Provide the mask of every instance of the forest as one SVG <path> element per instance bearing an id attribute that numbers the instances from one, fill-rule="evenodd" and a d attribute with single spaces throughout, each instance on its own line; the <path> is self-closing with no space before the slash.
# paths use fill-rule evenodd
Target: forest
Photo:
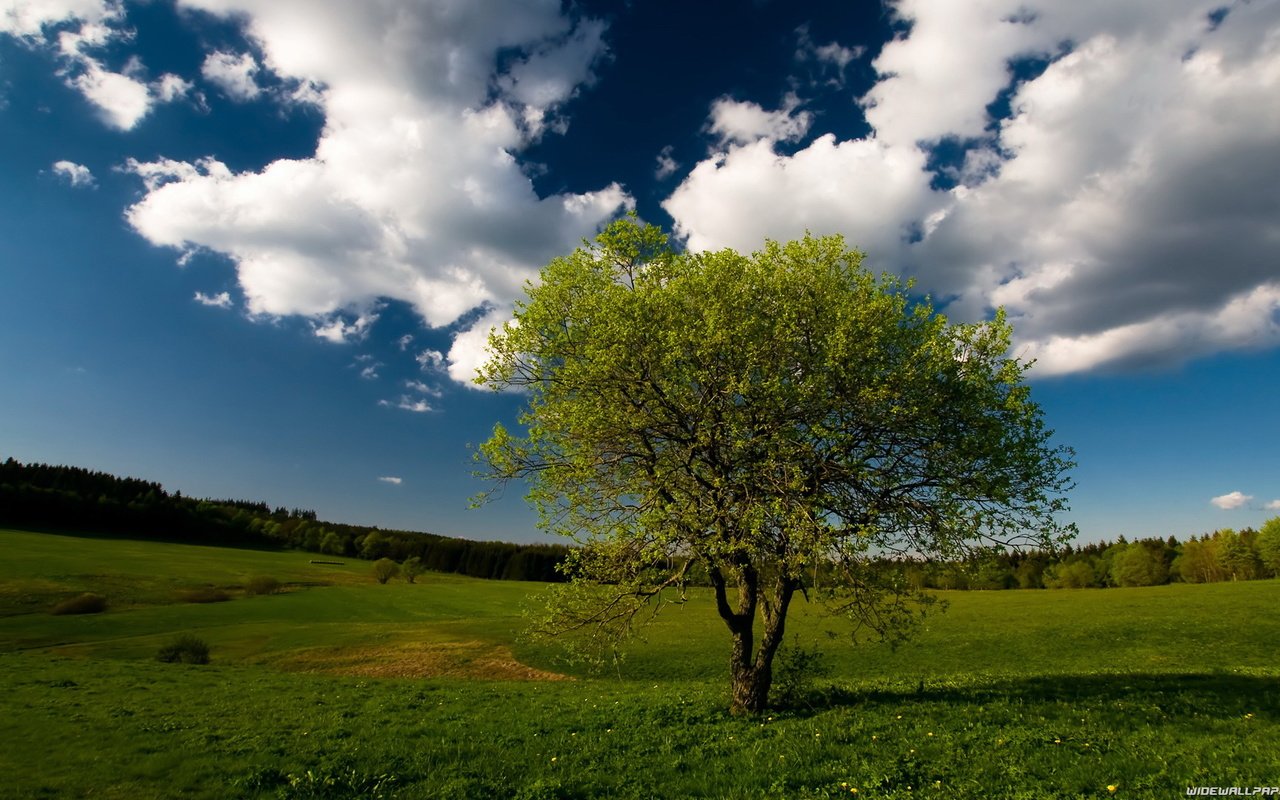
<path id="1" fill-rule="evenodd" d="M 197 499 L 166 491 L 159 483 L 115 476 L 78 467 L 24 464 L 10 457 L 0 465 L 0 526 L 134 536 L 172 542 L 298 550 L 345 558 L 406 560 L 416 556 L 426 570 L 491 579 L 555 582 L 564 579 L 558 568 L 571 548 L 558 544 L 521 544 L 467 539 L 318 520 L 315 511 L 271 506 L 265 502 L 224 499 Z M 1255 529 L 1222 529 L 1180 541 L 1177 537 L 1106 541 L 1064 547 L 1058 551 L 990 551 L 980 558 L 957 562 L 884 559 L 877 566 L 920 588 L 971 590 L 1100 588 L 1250 580 L 1280 577 L 1280 516 Z M 812 583 L 822 585 L 824 572 L 821 567 L 812 574 Z M 690 571 L 690 584 L 705 584 L 705 577 Z"/>
<path id="2" fill-rule="evenodd" d="M 132 478 L 123 478 L 78 467 L 24 464 L 10 457 L 0 465 L 0 526 L 108 534 L 193 544 L 301 550 L 339 557 L 403 561 L 417 556 L 425 569 L 489 579 L 551 581 L 561 579 L 556 568 L 569 549 L 556 544 L 520 544 L 452 538 L 429 533 L 390 530 L 318 520 L 315 511 L 270 506 L 266 503 L 227 499 L 197 499 L 166 491 L 160 484 Z"/>

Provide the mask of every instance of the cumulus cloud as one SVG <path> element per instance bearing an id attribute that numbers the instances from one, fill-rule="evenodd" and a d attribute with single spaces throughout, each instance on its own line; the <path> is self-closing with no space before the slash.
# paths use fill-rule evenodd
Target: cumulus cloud
<path id="1" fill-rule="evenodd" d="M 233 100 L 241 102 L 246 102 L 254 99 L 260 95 L 262 90 L 257 83 L 255 77 L 259 70 L 258 61 L 249 53 L 243 53 L 238 56 L 223 51 L 215 51 L 206 57 L 201 68 L 201 73 L 204 78 L 217 86 Z"/>
<path id="2" fill-rule="evenodd" d="M 563 129 L 559 108 L 593 78 L 593 67 L 605 53 L 602 23 L 566 18 L 553 0 L 489 0 L 460 4 L 347 3 L 286 0 L 265 4 L 243 0 L 182 0 L 179 5 L 243 22 L 266 71 L 298 86 L 323 87 L 314 97 L 326 120 L 312 157 L 278 160 L 257 171 L 233 172 L 214 156 L 188 163 L 161 159 L 127 165 L 147 186 L 147 194 L 126 212 L 130 225 L 150 242 L 184 251 L 201 247 L 230 257 L 251 314 L 302 315 L 316 319 L 316 334 L 335 341 L 350 338 L 349 323 L 331 317 L 338 312 L 359 318 L 382 297 L 408 302 L 430 327 L 450 326 L 481 306 L 505 317 L 523 285 L 547 260 L 592 234 L 632 200 L 616 183 L 594 191 L 538 197 L 517 159 L 520 150 L 549 131 Z M 474 356 L 474 326 L 461 334 L 448 352 L 450 376 L 473 371 L 454 359 Z"/>
<path id="3" fill-rule="evenodd" d="M 708 130 L 717 136 L 722 147 L 728 144 L 744 145 L 763 140 L 774 142 L 799 140 L 808 131 L 813 116 L 807 111 L 797 111 L 799 100 L 795 94 L 789 94 L 785 99 L 782 107 L 773 111 L 767 111 L 757 103 L 746 101 L 737 101 L 727 97 L 718 98 L 711 106 Z"/>
<path id="4" fill-rule="evenodd" d="M 135 56 L 128 61 L 121 72 L 110 70 L 98 55 L 110 44 L 127 40 L 133 35 L 125 25 L 125 7 L 117 0 L 9 0 L 0 13 L 0 32 L 21 38 L 30 45 L 50 47 L 62 56 L 63 66 L 59 72 L 68 86 L 79 91 L 96 110 L 104 123 L 120 130 L 131 130 L 148 114 L 155 103 L 170 102 L 185 96 L 191 85 L 178 76 L 167 73 L 148 85 L 145 68 Z"/>
<path id="5" fill-rule="evenodd" d="M 378 481 L 394 485 L 401 485 L 403 481 L 402 477 L 392 476 L 382 476 L 377 478 Z"/>
<path id="6" fill-rule="evenodd" d="M 1280 103 L 1280 4 L 1234 4 L 1221 18 L 1217 1 L 1149 0 L 1117 4 L 1094 0 L 990 0 L 980 3 L 901 0 L 890 7 L 910 32 L 886 45 L 873 63 L 881 78 L 859 103 L 873 131 L 867 138 L 841 141 L 822 135 L 797 153 L 783 154 L 767 140 L 748 145 L 729 137 L 687 176 L 664 205 L 691 246 L 755 248 L 762 232 L 777 238 L 839 231 L 870 252 L 875 265 L 919 276 L 921 288 L 949 300 L 952 315 L 978 319 L 999 303 L 1007 307 L 1020 339 L 1017 352 L 1037 358 L 1041 373 L 1156 366 L 1222 350 L 1280 345 L 1280 278 L 1273 253 L 1280 238 Z M 968 152 L 962 163 L 940 166 L 930 160 L 941 144 Z M 991 117 L 1004 99 L 1009 113 Z"/>
<path id="7" fill-rule="evenodd" d="M 313 331 L 316 336 L 336 344 L 363 339 L 367 334 L 369 329 L 378 318 L 377 314 L 372 312 L 359 315 L 349 322 L 341 315 L 335 315 L 326 321 L 313 323 Z"/>
<path id="8" fill-rule="evenodd" d="M 51 165 L 54 173 L 66 180 L 72 187 L 91 187 L 95 185 L 95 180 L 89 168 L 83 165 L 66 160 L 60 160 Z"/>
<path id="9" fill-rule="evenodd" d="M 198 303 L 205 306 L 227 309 L 231 307 L 233 302 L 229 292 L 224 291 L 215 295 L 211 295 L 196 291 L 193 299 Z"/>
<path id="10" fill-rule="evenodd" d="M 812 62 L 816 64 L 828 84 L 839 87 L 844 85 L 846 68 L 855 60 L 862 57 L 866 52 L 864 47 L 845 47 L 836 42 L 819 45 L 812 39 L 808 25 L 804 25 L 796 30 L 797 44 L 794 58 L 798 62 Z"/>
<path id="11" fill-rule="evenodd" d="M 1264 507 L 1268 510 L 1280 510 L 1280 499 L 1276 499 L 1268 502 Z"/>
<path id="12" fill-rule="evenodd" d="M 1239 491 L 1233 491 L 1233 492 L 1212 498 L 1210 502 L 1215 506 L 1224 510 L 1230 510 L 1239 508 L 1243 506 L 1254 498 L 1250 495 L 1246 495 Z"/>

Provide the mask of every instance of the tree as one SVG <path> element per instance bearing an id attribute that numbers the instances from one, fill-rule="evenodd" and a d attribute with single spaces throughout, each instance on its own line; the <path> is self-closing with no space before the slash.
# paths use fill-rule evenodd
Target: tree
<path id="1" fill-rule="evenodd" d="M 423 572 L 425 568 L 422 559 L 417 556 L 412 556 L 405 560 L 401 568 L 401 572 L 409 583 L 414 583 L 417 576 Z"/>
<path id="2" fill-rule="evenodd" d="M 1280 577 L 1280 517 L 1274 517 L 1263 524 L 1256 538 L 1255 543 L 1259 558 L 1264 567 L 1274 576 Z"/>
<path id="3" fill-rule="evenodd" d="M 839 237 L 807 238 L 787 244 L 768 242 L 760 253 L 676 253 L 659 230 L 624 218 L 572 254 L 552 261 L 516 307 L 515 320 L 490 336 L 490 359 L 476 379 L 494 388 L 527 391 L 520 435 L 498 426 L 478 453 L 483 475 L 501 485 L 526 479 L 543 527 L 579 542 L 565 566 L 571 579 L 557 594 L 540 628 L 548 633 L 576 631 L 584 644 L 611 644 L 668 602 L 678 602 L 691 569 L 705 571 L 731 640 L 732 711 L 756 712 L 767 705 L 774 657 L 783 639 L 790 604 L 816 566 L 822 566 L 822 597 L 833 610 L 890 639 L 903 635 L 929 598 L 875 561 L 890 556 L 960 558 L 985 547 L 1028 544 L 1052 548 L 1072 533 L 1056 519 L 1064 508 L 1070 452 L 1054 446 L 1022 379 L 1027 365 L 1006 357 L 1011 331 L 1002 313 L 980 324 L 951 324 L 895 278 L 872 276 Z"/>
<path id="4" fill-rule="evenodd" d="M 400 573 L 400 568 L 398 564 L 389 558 L 381 558 L 374 562 L 374 575 L 379 584 L 385 584 L 392 578 Z"/>
<path id="5" fill-rule="evenodd" d="M 1151 586 L 1165 583 L 1168 577 L 1168 569 L 1163 558 L 1163 553 L 1138 543 L 1128 545 L 1111 559 L 1110 577 L 1113 584 L 1124 587 Z"/>

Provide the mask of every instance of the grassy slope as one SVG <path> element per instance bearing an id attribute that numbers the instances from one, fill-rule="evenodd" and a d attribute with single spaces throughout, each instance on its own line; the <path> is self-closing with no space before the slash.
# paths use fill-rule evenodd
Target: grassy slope
<path id="1" fill-rule="evenodd" d="M 337 796 L 794 797 L 881 796 L 1100 796 L 1169 797 L 1192 785 L 1271 785 L 1279 781 L 1280 675 L 1272 654 L 1280 635 L 1279 582 L 1107 591 L 952 593 L 950 613 L 933 618 L 915 641 L 895 652 L 879 645 L 850 646 L 822 635 L 832 625 L 801 604 L 794 631 L 823 647 L 833 671 L 829 705 L 761 720 L 733 720 L 723 714 L 726 636 L 703 595 L 665 614 L 615 677 L 561 682 L 461 680 L 528 676 L 510 655 L 541 668 L 558 668 L 550 652 L 514 643 L 521 603 L 538 586 L 425 574 L 418 584 L 374 585 L 367 562 L 311 566 L 310 556 L 0 531 L 0 686 L 0 769 L 7 777 L 3 796 Z M 203 584 L 234 588 L 259 573 L 293 584 L 287 594 L 206 605 L 176 603 L 175 592 Z M 193 631 L 212 644 L 215 663 L 207 668 L 157 664 L 155 650 L 179 631 Z M 106 615 L 55 618 L 42 612 L 60 598 L 85 590 L 102 591 L 113 603 Z M 428 675 L 428 680 L 372 678 L 367 675 Z"/>

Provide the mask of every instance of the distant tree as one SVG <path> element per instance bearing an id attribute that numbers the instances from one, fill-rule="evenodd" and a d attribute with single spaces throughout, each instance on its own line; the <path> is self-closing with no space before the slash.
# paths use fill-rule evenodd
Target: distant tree
<path id="1" fill-rule="evenodd" d="M 401 568 L 401 572 L 409 583 L 414 583 L 417 576 L 422 573 L 425 569 L 422 559 L 417 556 L 412 556 L 405 560 Z"/>
<path id="2" fill-rule="evenodd" d="M 1280 515 L 1267 521 L 1262 526 L 1255 541 L 1255 546 L 1260 560 L 1266 570 L 1273 576 L 1280 577 Z"/>
<path id="3" fill-rule="evenodd" d="M 659 230 L 622 219 L 574 254 L 551 261 L 515 309 L 516 323 L 494 332 L 480 380 L 494 388 L 526 390 L 521 436 L 498 426 L 480 453 L 490 479 L 528 483 L 544 527 L 580 541 L 567 567 L 574 581 L 560 593 L 541 629 L 552 634 L 573 631 L 605 644 L 626 636 L 685 581 L 695 563 L 705 570 L 731 641 L 731 711 L 756 712 L 766 706 L 791 601 L 817 563 L 830 565 L 832 581 L 821 588 L 830 608 L 892 639 L 904 636 L 927 599 L 877 563 L 893 553 L 959 559 L 993 545 L 1056 546 L 1071 531 L 1059 524 L 1071 453 L 1054 445 L 1023 380 L 1027 365 L 1007 357 L 1012 332 L 1002 313 L 978 325 L 952 324 L 895 278 L 872 275 L 838 236 L 764 245 L 760 253 L 676 253 Z"/>
<path id="4" fill-rule="evenodd" d="M 388 558 L 381 558 L 374 562 L 373 570 L 376 580 L 381 584 L 385 584 L 392 578 L 400 573 L 400 566 L 395 562 Z"/>
<path id="5" fill-rule="evenodd" d="M 1127 546 L 1112 558 L 1110 569 L 1111 581 L 1113 585 L 1127 587 L 1162 585 L 1168 578 L 1168 570 L 1162 555 L 1143 545 L 1135 543 Z"/>
<path id="6" fill-rule="evenodd" d="M 1256 555 L 1241 534 L 1233 530 L 1225 530 L 1214 534 L 1217 541 L 1217 561 L 1226 580 L 1252 580 L 1258 576 L 1261 566 Z"/>
<path id="7" fill-rule="evenodd" d="M 364 537 L 360 545 L 360 557 L 369 560 L 375 560 L 383 558 L 390 554 L 391 543 L 385 535 L 378 531 L 372 531 Z"/>
<path id="8" fill-rule="evenodd" d="M 1044 583 L 1047 588 L 1068 589 L 1091 588 L 1101 585 L 1091 560 L 1087 557 L 1078 557 L 1069 562 L 1052 565 L 1044 572 Z"/>
<path id="9" fill-rule="evenodd" d="M 1181 545 L 1181 551 L 1175 560 L 1173 566 L 1174 571 L 1182 581 L 1190 583 L 1202 583 L 1222 580 L 1224 575 L 1217 558 L 1217 546 L 1214 540 L 1205 538 L 1203 539 L 1192 539 Z"/>
<path id="10" fill-rule="evenodd" d="M 320 541 L 320 552 L 333 555 L 343 555 L 345 551 L 345 544 L 343 540 L 336 532 L 330 530 L 325 532 Z"/>

